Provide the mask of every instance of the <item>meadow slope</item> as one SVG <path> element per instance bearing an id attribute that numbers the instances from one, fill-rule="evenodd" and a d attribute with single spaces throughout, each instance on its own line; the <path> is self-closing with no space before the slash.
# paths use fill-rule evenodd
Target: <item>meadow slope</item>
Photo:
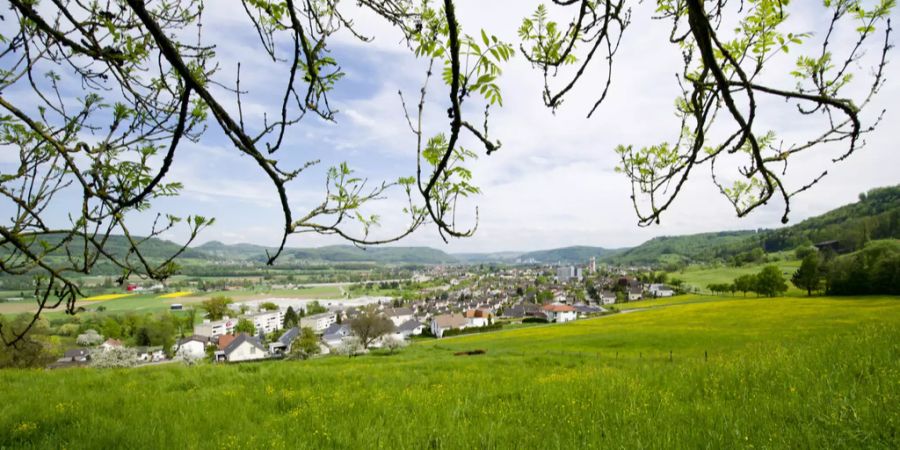
<path id="1" fill-rule="evenodd" d="M 416 343 L 399 354 L 236 365 L 188 367 L 174 365 L 125 370 L 0 371 L 0 447 L 23 448 L 693 448 L 900 448 L 900 298 L 850 299 L 817 298 L 735 299 L 669 305 L 567 324 L 542 326 Z M 481 356 L 454 356 L 454 351 L 487 349 Z"/>

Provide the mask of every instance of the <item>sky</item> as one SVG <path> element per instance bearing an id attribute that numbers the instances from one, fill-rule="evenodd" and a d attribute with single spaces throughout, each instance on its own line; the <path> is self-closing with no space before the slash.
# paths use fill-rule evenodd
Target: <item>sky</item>
<path id="1" fill-rule="evenodd" d="M 609 96 L 594 116 L 585 116 L 602 88 L 603 72 L 591 69 L 557 112 L 549 111 L 541 101 L 542 77 L 519 53 L 502 69 L 503 107 L 490 110 L 490 134 L 504 143 L 500 150 L 489 156 L 479 149 L 479 159 L 469 166 L 482 193 L 457 207 L 464 228 L 473 223 L 475 211 L 479 214 L 475 236 L 443 243 L 433 225 L 425 227 L 395 245 L 436 247 L 448 252 L 522 251 L 583 244 L 613 248 L 635 246 L 655 236 L 726 230 L 779 227 L 783 204 L 775 201 L 744 218 L 737 218 L 730 204 L 713 185 L 707 168 L 697 171 L 659 225 L 639 228 L 630 198 L 630 182 L 614 170 L 619 159 L 613 150 L 618 144 L 650 145 L 673 139 L 679 127 L 672 108 L 679 91 L 675 76 L 682 66 L 678 48 L 668 43 L 669 23 L 651 19 L 655 1 L 632 5 L 632 24 L 626 31 L 616 59 Z M 286 144 L 277 157 L 284 165 L 297 167 L 307 160 L 321 159 L 321 163 L 288 186 L 296 215 L 321 201 L 326 168 L 346 160 L 359 174 L 374 183 L 416 173 L 415 137 L 406 123 L 398 91 L 402 91 L 409 104 L 413 104 L 425 75 L 425 62 L 414 57 L 388 23 L 363 11 L 350 9 L 358 31 L 375 39 L 366 44 L 343 32 L 330 43 L 332 54 L 346 73 L 329 99 L 338 113 L 334 124 L 310 118 L 288 130 Z M 156 202 L 151 212 L 213 216 L 217 222 L 197 240 L 277 245 L 283 225 L 275 190 L 251 160 L 233 149 L 213 124 L 200 142 L 182 146 L 169 177 L 185 185 L 181 196 Z M 867 111 L 887 109 L 882 125 L 866 139 L 866 147 L 844 162 L 833 166 L 829 161 L 841 148 L 830 148 L 796 159 L 786 177 L 790 186 L 800 187 L 824 169 L 830 174 L 815 187 L 792 200 L 792 224 L 856 200 L 859 192 L 900 182 L 900 155 L 897 151 L 900 87 L 896 75 L 900 67 L 892 63 L 887 69 L 887 83 Z M 286 79 L 285 68 L 266 59 L 242 9 L 235 2 L 210 2 L 204 14 L 204 41 L 216 43 L 220 67 L 217 80 L 231 85 L 240 60 L 245 119 L 250 123 L 261 123 L 263 113 L 273 114 L 278 108 L 277 98 Z M 457 15 L 465 33 L 476 35 L 482 27 L 506 42 L 517 42 L 516 31 L 523 17 L 530 14 L 537 2 L 517 0 L 459 0 Z M 801 139 L 815 130 L 814 125 L 782 105 L 766 104 L 760 123 L 780 130 L 784 137 Z M 404 230 L 401 191 L 394 191 L 367 211 L 383 217 L 377 236 L 388 236 Z M 426 135 L 447 130 L 446 88 L 433 78 L 425 118 Z M 793 3 L 791 25 L 801 31 L 820 31 L 826 21 L 820 2 Z M 343 243 L 338 237 L 306 234 L 289 238 L 288 246 L 309 247 Z M 774 83 L 792 83 L 783 76 L 792 68 L 794 54 L 770 62 Z M 177 228 L 163 237 L 178 241 L 185 239 L 185 231 Z M 867 80 L 868 67 L 857 67 L 861 80 Z M 813 35 L 812 42 L 818 45 L 822 36 Z"/>

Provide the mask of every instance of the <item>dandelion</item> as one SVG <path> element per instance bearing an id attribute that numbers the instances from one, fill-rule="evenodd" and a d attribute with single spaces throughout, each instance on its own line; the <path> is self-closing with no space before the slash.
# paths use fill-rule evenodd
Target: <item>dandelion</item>
<path id="1" fill-rule="evenodd" d="M 27 435 L 33 433 L 37 428 L 37 424 L 32 422 L 22 422 L 18 424 L 13 428 L 13 434 L 22 436 L 23 435 Z"/>

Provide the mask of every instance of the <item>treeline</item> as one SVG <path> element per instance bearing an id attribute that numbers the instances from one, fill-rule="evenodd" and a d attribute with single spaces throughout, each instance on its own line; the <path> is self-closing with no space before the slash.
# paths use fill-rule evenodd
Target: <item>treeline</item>
<path id="1" fill-rule="evenodd" d="M 858 295 L 877 294 L 900 295 L 900 241 L 896 240 L 888 241 L 874 241 L 858 252 L 836 258 L 827 265 L 826 292 L 832 295 Z"/>
<path id="2" fill-rule="evenodd" d="M 706 285 L 708 289 L 715 294 L 732 293 L 740 292 L 745 295 L 749 292 L 756 293 L 757 295 L 771 297 L 782 294 L 787 291 L 788 287 L 785 279 L 780 269 L 776 265 L 765 266 L 758 274 L 749 274 L 738 277 L 731 283 L 713 284 Z"/>
<path id="3" fill-rule="evenodd" d="M 797 288 L 805 290 L 809 296 L 814 292 L 824 292 L 829 295 L 900 295 L 900 240 L 881 240 L 870 242 L 860 251 L 838 257 L 831 251 L 819 251 L 812 247 L 802 247 L 795 252 L 802 259 L 801 265 L 793 274 L 790 280 Z M 751 292 L 764 296 L 772 296 L 780 294 L 788 289 L 781 272 L 777 266 L 767 266 L 759 273 L 740 276 L 731 283 L 716 283 L 707 285 L 708 289 L 715 294 L 743 292 L 745 294 Z"/>

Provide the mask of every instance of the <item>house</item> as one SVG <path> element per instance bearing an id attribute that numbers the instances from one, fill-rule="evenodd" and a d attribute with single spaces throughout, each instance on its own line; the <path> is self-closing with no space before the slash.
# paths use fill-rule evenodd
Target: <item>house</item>
<path id="1" fill-rule="evenodd" d="M 245 333 L 242 333 L 237 336 L 223 349 L 216 352 L 215 357 L 216 361 L 238 362 L 263 359 L 267 357 L 266 349 L 261 344 L 258 339 Z"/>
<path id="2" fill-rule="evenodd" d="M 227 335 L 219 336 L 217 342 L 217 349 L 220 351 L 224 350 L 236 337 L 236 336 L 232 334 Z"/>
<path id="3" fill-rule="evenodd" d="M 227 316 L 221 320 L 216 321 L 204 320 L 202 324 L 195 325 L 194 332 L 197 335 L 213 338 L 233 333 L 234 329 L 238 322 L 236 319 L 232 319 Z"/>
<path id="4" fill-rule="evenodd" d="M 414 319 L 412 319 L 401 324 L 395 329 L 394 334 L 403 339 L 407 339 L 411 336 L 415 335 L 419 335 L 424 331 L 425 325 Z"/>
<path id="5" fill-rule="evenodd" d="M 464 315 L 467 321 L 469 326 L 474 327 L 481 327 L 489 325 L 494 314 L 488 309 L 480 308 L 482 309 L 471 309 L 466 311 Z"/>
<path id="6" fill-rule="evenodd" d="M 300 323 L 300 328 L 310 328 L 317 333 L 321 333 L 330 326 L 336 322 L 336 314 L 330 311 L 325 313 L 315 314 L 301 318 Z"/>
<path id="7" fill-rule="evenodd" d="M 674 290 L 667 286 L 663 284 L 651 284 L 648 290 L 650 294 L 654 297 L 670 297 L 674 295 Z"/>
<path id="8" fill-rule="evenodd" d="M 166 356 L 162 346 L 156 346 L 154 347 L 139 347 L 135 348 L 137 356 L 137 360 L 140 362 L 156 362 L 161 361 L 166 359 Z"/>
<path id="9" fill-rule="evenodd" d="M 203 359 L 206 355 L 206 347 L 210 343 L 209 338 L 204 336 L 194 335 L 186 338 L 179 339 L 173 349 L 174 354 L 183 358 L 192 359 Z"/>
<path id="10" fill-rule="evenodd" d="M 602 307 L 590 305 L 580 304 L 574 305 L 575 311 L 578 317 L 583 318 L 587 317 L 594 314 L 598 314 L 605 311 Z"/>
<path id="11" fill-rule="evenodd" d="M 577 316 L 575 307 L 569 305 L 555 304 L 549 304 L 543 306 L 543 311 L 547 316 L 548 320 L 560 323 L 576 320 Z"/>
<path id="12" fill-rule="evenodd" d="M 245 318 L 253 323 L 256 330 L 268 334 L 283 328 L 284 318 L 284 311 L 278 310 L 276 311 L 262 312 L 246 316 Z"/>
<path id="13" fill-rule="evenodd" d="M 322 340 L 328 347 L 335 347 L 339 345 L 348 337 L 352 335 L 352 330 L 348 324 L 340 324 L 334 323 L 325 330 L 323 331 Z"/>
<path id="14" fill-rule="evenodd" d="M 641 287 L 629 287 L 627 292 L 629 301 L 634 301 L 643 299 L 643 291 Z"/>
<path id="15" fill-rule="evenodd" d="M 83 348 L 65 351 L 63 358 L 58 359 L 58 362 L 85 363 L 90 361 L 90 350 Z"/>
<path id="16" fill-rule="evenodd" d="M 384 311 L 385 316 L 389 318 L 394 324 L 396 328 L 397 327 L 406 322 L 413 319 L 414 312 L 411 308 L 405 307 L 400 308 L 386 308 Z"/>
<path id="17" fill-rule="evenodd" d="M 109 338 L 111 339 L 108 339 L 103 343 L 99 346 L 102 351 L 106 351 L 110 350 L 114 348 L 121 348 L 123 345 L 121 341 L 114 339 Z"/>
<path id="18" fill-rule="evenodd" d="M 300 329 L 297 327 L 293 327 L 284 332 L 275 342 L 269 343 L 269 353 L 274 356 L 284 355 L 290 352 L 293 342 L 300 336 Z"/>
<path id="19" fill-rule="evenodd" d="M 433 335 L 439 338 L 443 336 L 444 331 L 451 329 L 462 329 L 467 327 L 469 323 L 463 315 L 459 314 L 441 314 L 433 318 L 431 322 L 431 330 Z"/>
<path id="20" fill-rule="evenodd" d="M 513 318 L 517 319 L 524 318 L 526 314 L 525 306 L 520 304 L 519 305 L 515 305 L 508 308 L 503 309 L 502 313 L 502 317 L 507 318 Z"/>
<path id="21" fill-rule="evenodd" d="M 617 298 L 615 293 L 611 291 L 605 290 L 600 292 L 599 296 L 600 298 L 600 302 L 604 305 L 614 304 Z"/>

